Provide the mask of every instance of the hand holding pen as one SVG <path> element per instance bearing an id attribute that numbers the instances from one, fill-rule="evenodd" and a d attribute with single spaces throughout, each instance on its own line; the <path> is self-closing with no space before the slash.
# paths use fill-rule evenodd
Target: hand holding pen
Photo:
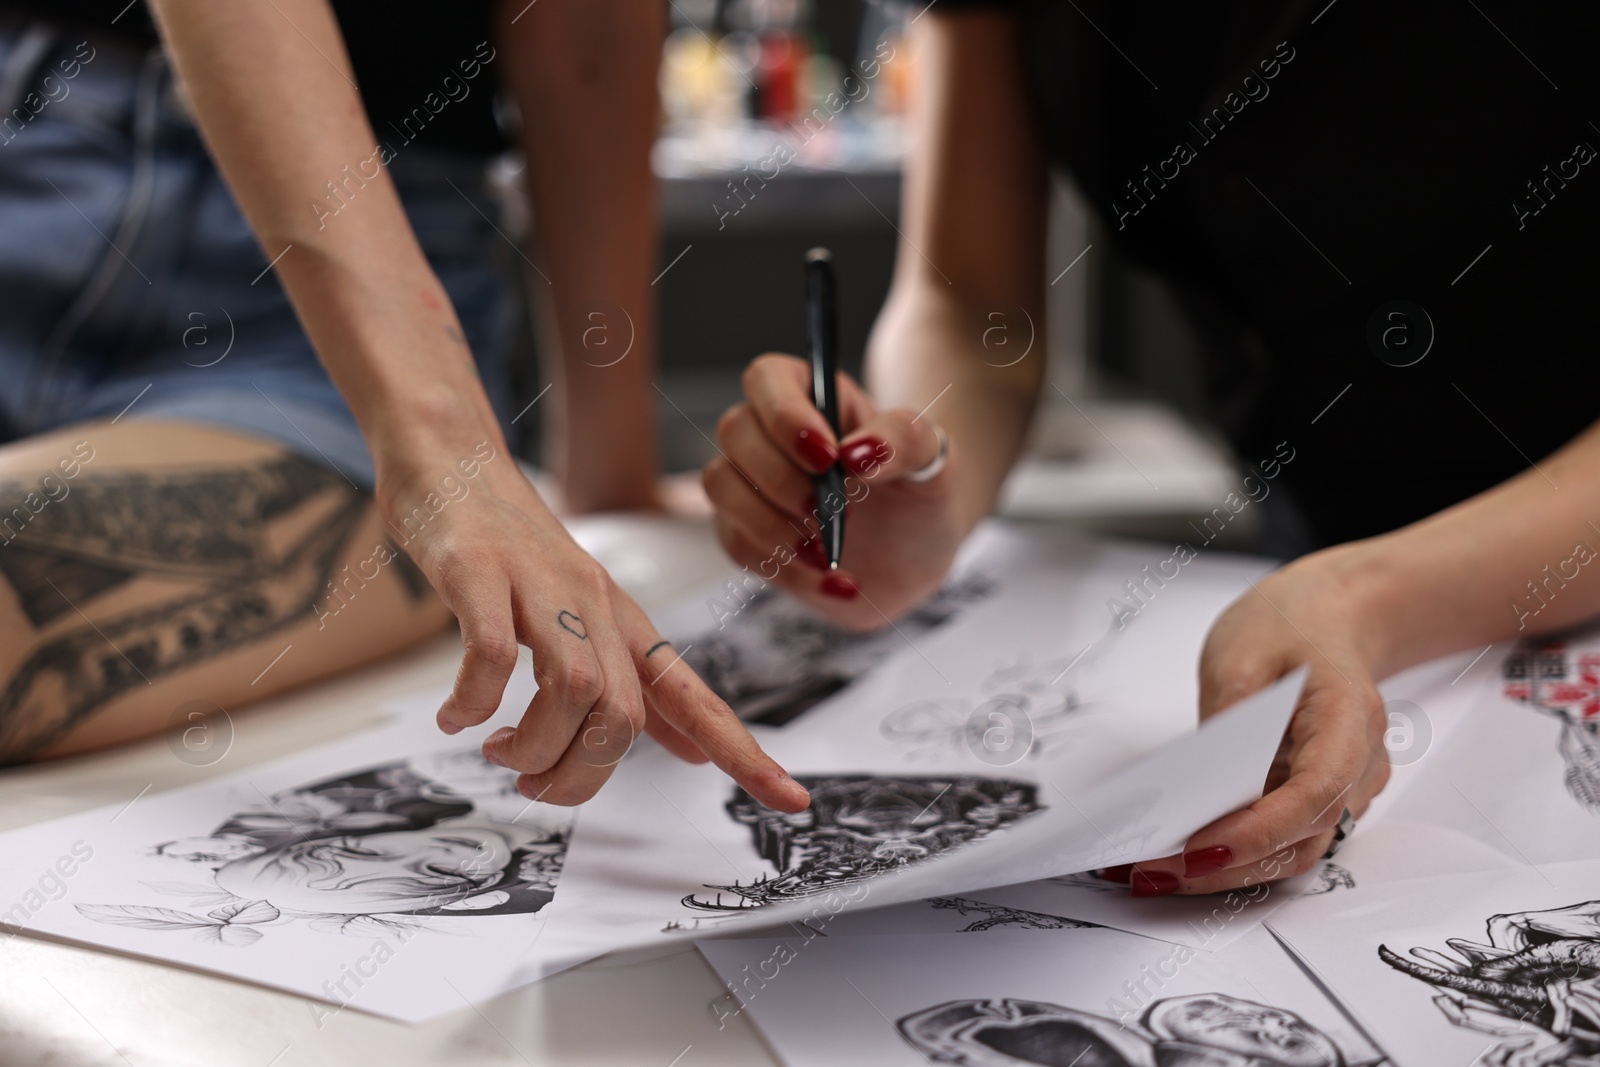
<path id="1" fill-rule="evenodd" d="M 856 381 L 826 365 L 837 362 L 832 263 L 825 249 L 808 253 L 805 263 L 810 360 L 770 353 L 754 359 L 742 377 L 745 402 L 727 411 L 717 426 L 720 454 L 703 471 L 703 484 L 716 512 L 716 533 L 730 555 L 757 577 L 780 586 L 848 628 L 879 629 L 933 592 L 965 533 L 956 514 L 954 480 L 959 461 L 943 431 L 915 409 L 900 407 L 881 411 Z"/>

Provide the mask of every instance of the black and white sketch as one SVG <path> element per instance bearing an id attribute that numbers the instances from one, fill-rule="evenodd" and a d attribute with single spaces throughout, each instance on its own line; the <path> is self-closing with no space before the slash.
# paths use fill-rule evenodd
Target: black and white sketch
<path id="1" fill-rule="evenodd" d="M 1292 1011 L 1215 992 L 1156 999 L 1134 1020 L 1082 1011 L 1052 1003 L 1016 999 L 952 1000 L 902 1017 L 895 1023 L 903 1038 L 932 1063 L 977 1067 L 1239 1067 L 1354 1067 L 1356 1062 L 1328 1035 Z M 1359 1061 L 1364 1067 L 1381 1062 L 1368 1057 Z"/>
<path id="2" fill-rule="evenodd" d="M 1075 658 L 1065 656 L 1036 661 L 1024 659 L 1006 663 L 989 672 L 982 680 L 974 697 L 943 697 L 912 702 L 895 709 L 883 718 L 880 728 L 882 736 L 912 760 L 933 759 L 968 751 L 997 766 L 1050 754 L 1064 742 L 1064 734 L 1083 707 L 1075 692 L 1061 681 Z"/>
<path id="3" fill-rule="evenodd" d="M 150 852 L 203 873 L 201 881 L 145 882 L 153 892 L 187 899 L 190 910 L 127 904 L 76 904 L 81 915 L 101 922 L 149 930 L 188 931 L 201 940 L 240 947 L 258 943 L 266 926 L 303 918 L 315 930 L 371 936 L 424 927 L 436 916 L 534 914 L 551 901 L 567 847 L 566 817 L 554 826 L 518 818 L 532 806 L 515 792 L 516 773 L 488 764 L 474 747 L 399 760 L 280 792 L 227 818 L 209 835 L 156 844 Z"/>
<path id="4" fill-rule="evenodd" d="M 994 580 L 981 574 L 972 574 L 950 581 L 924 603 L 886 628 L 871 634 L 852 633 L 835 626 L 790 596 L 768 586 L 752 595 L 715 630 L 674 639 L 686 663 L 744 720 L 782 727 L 859 678 L 888 655 L 927 632 L 946 623 L 963 608 L 992 596 L 999 587 Z"/>
<path id="5" fill-rule="evenodd" d="M 1600 816 L 1600 649 L 1577 649 L 1565 638 L 1543 638 L 1521 643 L 1506 659 L 1503 670 L 1505 696 L 1556 718 L 1562 724 L 1558 748 L 1566 764 L 1565 784 L 1572 797 L 1587 810 Z"/>
<path id="6" fill-rule="evenodd" d="M 1590 901 L 1563 908 L 1492 916 L 1487 922 L 1487 945 L 1453 937 L 1446 942 L 1455 955 L 1425 947 L 1412 947 L 1409 960 L 1381 944 L 1377 954 L 1392 967 L 1439 989 L 1435 1002 L 1452 1024 L 1504 1039 L 1482 1057 L 1485 1063 L 1520 1067 L 1559 1064 L 1575 1067 L 1600 1067 L 1600 901 Z"/>
<path id="7" fill-rule="evenodd" d="M 797 776 L 812 796 L 807 810 L 791 814 L 769 810 L 739 788 L 725 808 L 734 821 L 750 826 L 754 848 L 779 873 L 743 884 L 706 886 L 717 894 L 708 901 L 692 893 L 682 899 L 685 906 L 702 911 L 736 911 L 805 897 L 863 881 L 883 872 L 910 865 L 984 836 L 1044 808 L 1036 802 L 1036 787 L 1028 782 L 975 776 L 929 776 L 877 777 L 865 775 Z"/>
<path id="8" fill-rule="evenodd" d="M 1343 888 L 1353 889 L 1357 885 L 1354 875 L 1349 869 L 1331 862 L 1324 862 L 1316 873 L 1316 883 L 1304 891 L 1308 895 L 1316 895 L 1328 893 Z"/>

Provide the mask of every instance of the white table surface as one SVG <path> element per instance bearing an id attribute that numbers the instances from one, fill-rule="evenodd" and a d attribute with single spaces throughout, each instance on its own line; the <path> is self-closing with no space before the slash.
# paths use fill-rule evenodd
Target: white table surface
<path id="1" fill-rule="evenodd" d="M 0 933 L 0 1067 L 325 1067 L 382 1063 L 386 1067 L 583 1064 L 649 1067 L 770 1064 L 776 1062 L 744 1017 L 731 1018 L 722 1030 L 711 1007 L 723 988 L 692 946 L 603 958 L 475 1007 L 463 1006 L 422 1026 L 402 1024 L 349 1009 L 328 1018 L 331 1006 L 235 980 L 68 943 Z M 450 682 L 460 661 L 459 639 L 452 633 L 377 666 L 230 713 L 236 737 L 225 757 L 208 768 L 194 767 L 176 758 L 162 737 L 95 755 L 0 773 L 0 829 L 12 829 L 235 771 L 357 730 L 383 718 L 383 701 Z M 585 520 L 573 531 L 649 612 L 663 608 L 728 565 L 701 521 L 630 517 Z"/>

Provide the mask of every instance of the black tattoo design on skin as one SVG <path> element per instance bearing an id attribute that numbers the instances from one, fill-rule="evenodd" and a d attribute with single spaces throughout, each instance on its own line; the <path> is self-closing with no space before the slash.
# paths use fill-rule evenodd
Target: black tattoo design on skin
<path id="1" fill-rule="evenodd" d="M 649 648 L 645 654 L 645 658 L 648 658 L 663 648 L 668 648 L 672 647 L 672 643 L 668 640 L 660 640 Z"/>
<path id="2" fill-rule="evenodd" d="M 580 617 L 574 613 L 566 610 L 558 612 L 557 621 L 561 628 L 582 640 L 588 640 L 586 629 Z"/>
<path id="3" fill-rule="evenodd" d="M 285 456 L 246 466 L 192 470 L 95 473 L 0 550 L 0 569 L 36 630 L 70 617 L 101 596 L 140 579 L 181 583 L 191 589 L 169 600 L 87 620 L 42 642 L 18 665 L 0 693 L 0 765 L 22 762 L 45 750 L 110 701 L 133 688 L 264 639 L 307 620 L 370 501 L 334 472 L 297 456 Z"/>

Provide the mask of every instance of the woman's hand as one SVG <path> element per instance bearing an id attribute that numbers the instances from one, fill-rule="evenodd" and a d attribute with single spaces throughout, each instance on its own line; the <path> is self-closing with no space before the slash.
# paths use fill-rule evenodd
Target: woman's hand
<path id="1" fill-rule="evenodd" d="M 710 691 L 655 629 L 643 612 L 574 541 L 544 505 L 504 447 L 496 431 L 470 446 L 435 445 L 424 450 L 430 462 L 401 460 L 398 449 L 373 449 L 379 460 L 377 500 L 394 539 L 418 564 L 460 623 L 466 653 L 452 692 L 438 713 L 440 727 L 450 734 L 486 721 L 498 706 L 523 644 L 531 648 L 539 689 L 518 726 L 495 731 L 482 745 L 485 759 L 523 773 L 517 784 L 524 796 L 558 804 L 579 804 L 596 793 L 642 728 L 682 759 L 714 763 L 764 804 L 783 811 L 800 811 L 809 803 L 806 791 L 765 754 L 723 701 Z M 403 445 L 415 456 L 416 433 Z"/>
<path id="2" fill-rule="evenodd" d="M 754 360 L 742 377 L 745 401 L 724 414 L 717 429 L 721 453 L 703 471 L 703 485 L 716 511 L 715 524 L 720 541 L 733 559 L 849 628 L 865 630 L 883 626 L 931 594 L 944 576 L 966 531 L 958 519 L 953 485 L 961 459 L 952 445 L 944 470 L 924 481 L 908 481 L 906 474 L 926 468 L 940 453 L 939 436 L 929 420 L 906 408 L 879 412 L 858 384 L 846 375 L 839 374 L 840 442 L 811 401 L 809 366 L 797 357 L 769 354 Z M 815 498 L 813 478 L 837 461 L 843 463 L 848 504 L 841 570 L 828 572 L 817 535 L 823 514 Z"/>
<path id="3" fill-rule="evenodd" d="M 1384 738 L 1387 722 L 1374 676 L 1384 648 L 1376 614 L 1368 606 L 1363 575 L 1372 551 L 1370 542 L 1339 546 L 1298 560 L 1263 579 L 1231 605 L 1213 625 L 1199 664 L 1201 718 L 1213 716 L 1304 664 L 1310 673 L 1260 800 L 1195 832 L 1182 855 L 1105 870 L 1101 876 L 1129 883 L 1133 896 L 1216 892 L 1264 883 L 1312 870 L 1328 850 L 1345 807 L 1358 819 L 1387 782 L 1390 768 Z"/>

